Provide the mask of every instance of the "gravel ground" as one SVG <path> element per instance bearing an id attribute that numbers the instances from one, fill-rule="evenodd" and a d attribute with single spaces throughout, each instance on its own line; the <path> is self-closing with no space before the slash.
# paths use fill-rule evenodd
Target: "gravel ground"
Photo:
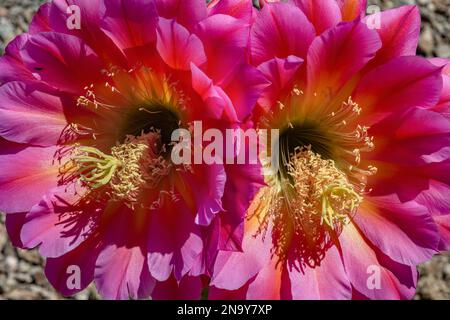
<path id="1" fill-rule="evenodd" d="M 4 225 L 3 216 L 0 220 L 0 299 L 64 299 L 48 284 L 42 269 L 44 262 L 36 251 L 26 251 L 13 248 L 10 243 Z M 450 58 L 450 0 L 369 0 L 369 4 L 379 6 L 384 9 L 398 6 L 404 4 L 416 4 L 420 5 L 422 16 L 422 32 L 418 53 L 425 56 L 437 56 Z M 450 254 L 448 253 L 436 257 L 431 261 L 420 266 L 419 270 L 421 275 L 415 299 L 450 299 Z M 44 0 L 0 0 L 0 53 L 3 53 L 5 44 L 11 40 L 15 35 L 27 30 L 27 26 L 38 6 Z M 73 298 L 82 300 L 100 298 L 92 286 Z"/>

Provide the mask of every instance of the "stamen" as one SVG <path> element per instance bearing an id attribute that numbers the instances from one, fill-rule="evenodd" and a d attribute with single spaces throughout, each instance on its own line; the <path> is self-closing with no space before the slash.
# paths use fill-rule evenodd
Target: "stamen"
<path id="1" fill-rule="evenodd" d="M 124 144 L 117 146 L 112 149 L 112 154 L 125 164 L 112 179 L 111 184 L 112 193 L 113 197 L 119 200 L 124 200 L 128 203 L 134 204 L 138 202 L 143 189 L 155 189 L 164 177 L 168 175 L 172 167 L 171 163 L 160 155 L 160 133 L 152 132 L 147 134 L 142 134 L 140 137 L 128 136 Z"/>
<path id="2" fill-rule="evenodd" d="M 133 208 L 138 204 L 142 195 L 144 190 L 156 189 L 163 178 L 169 174 L 172 167 L 171 163 L 167 160 L 163 158 L 164 148 L 160 142 L 160 134 L 157 132 L 151 132 L 147 134 L 143 133 L 138 137 L 128 136 L 125 143 L 116 146 L 111 149 L 111 155 L 106 154 L 94 147 L 79 147 L 76 156 L 71 159 L 76 168 L 76 173 L 80 181 L 93 191 L 97 190 L 104 187 L 106 192 L 112 200 L 119 201 L 123 201 L 129 206 Z"/>
<path id="3" fill-rule="evenodd" d="M 312 210 L 307 216 L 321 213 L 321 226 L 325 223 L 330 227 L 334 229 L 337 224 L 345 224 L 351 214 L 355 212 L 362 199 L 360 195 L 356 193 L 353 187 L 348 181 L 344 173 L 337 169 L 333 160 L 323 160 L 320 155 L 313 153 L 310 146 L 306 148 L 298 148 L 292 158 L 288 170 L 288 174 L 292 177 L 294 193 L 287 199 L 292 203 L 293 213 L 296 215 L 303 215 L 305 210 Z"/>

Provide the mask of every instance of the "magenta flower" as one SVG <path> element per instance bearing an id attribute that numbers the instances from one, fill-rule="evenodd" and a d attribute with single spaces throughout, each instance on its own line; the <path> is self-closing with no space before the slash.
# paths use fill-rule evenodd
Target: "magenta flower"
<path id="1" fill-rule="evenodd" d="M 210 298 L 267 299 L 410 299 L 414 294 L 418 275 L 416 265 L 430 259 L 433 255 L 450 248 L 450 177 L 449 172 L 450 110 L 450 61 L 442 59 L 430 60 L 415 56 L 420 28 L 420 16 L 416 6 L 407 6 L 365 17 L 365 1 L 319 1 L 298 0 L 285 3 L 266 3 L 255 18 L 250 37 L 250 60 L 272 83 L 258 101 L 259 107 L 255 115 L 255 125 L 261 128 L 276 128 L 280 130 L 279 148 L 281 163 L 278 171 L 265 173 L 266 185 L 257 195 L 249 210 L 242 252 L 219 251 L 212 273 Z"/>
<path id="2" fill-rule="evenodd" d="M 30 26 L 30 31 L 12 40 L 0 62 L 0 167 L 0 210 L 5 212 L 8 231 L 15 245 L 25 248 L 39 247 L 39 253 L 47 259 L 45 273 L 54 287 L 65 295 L 71 295 L 82 290 L 94 280 L 101 295 L 108 299 L 144 298 L 152 294 L 153 298 L 199 298 L 202 287 L 198 275 L 205 273 L 219 247 L 227 246 L 227 241 L 218 242 L 218 235 L 241 245 L 243 216 L 257 186 L 247 180 L 233 180 L 240 171 L 233 166 L 213 165 L 174 165 L 170 158 L 172 131 L 178 128 L 188 128 L 194 120 L 201 120 L 206 127 L 220 121 L 222 128 L 235 126 L 248 118 L 266 82 L 260 72 L 245 62 L 252 10 L 250 2 L 245 13 L 234 16 L 236 1 L 223 1 L 220 6 L 208 10 L 204 0 L 78 0 L 64 1 L 56 0 L 42 6 Z M 232 210 L 223 213 L 223 199 L 233 199 Z M 261 178 L 256 174 L 255 183 Z"/>

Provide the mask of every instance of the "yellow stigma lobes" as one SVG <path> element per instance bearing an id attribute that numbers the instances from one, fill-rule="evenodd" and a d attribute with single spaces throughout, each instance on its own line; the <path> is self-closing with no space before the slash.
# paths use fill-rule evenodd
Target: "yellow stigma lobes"
<path id="1" fill-rule="evenodd" d="M 162 157 L 158 151 L 160 148 L 160 134 L 156 132 L 151 132 L 147 134 L 143 133 L 138 137 L 128 136 L 124 143 L 116 146 L 111 149 L 111 155 L 108 155 L 97 149 L 92 147 L 81 147 L 77 149 L 78 155 L 72 159 L 76 166 L 76 172 L 81 182 L 94 191 L 103 187 L 107 186 L 106 193 L 114 200 L 123 201 L 132 208 L 139 203 L 143 190 L 153 189 L 157 188 L 162 179 L 169 174 L 171 167 L 171 163 Z"/>
<path id="2" fill-rule="evenodd" d="M 78 150 L 79 155 L 73 158 L 76 165 L 80 180 L 92 189 L 97 189 L 106 185 L 111 181 L 117 169 L 123 165 L 120 160 L 112 156 L 108 155 L 93 147 L 80 147 Z"/>

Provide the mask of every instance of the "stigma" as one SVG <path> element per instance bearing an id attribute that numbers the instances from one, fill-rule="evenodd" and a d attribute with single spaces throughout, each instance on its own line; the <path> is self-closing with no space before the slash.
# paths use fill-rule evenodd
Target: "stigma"
<path id="1" fill-rule="evenodd" d="M 94 147 L 81 147 L 76 151 L 76 155 L 72 160 L 75 164 L 76 172 L 81 183 L 93 192 L 107 194 L 111 200 L 123 202 L 129 207 L 134 209 L 136 205 L 142 203 L 142 198 L 146 190 L 152 190 L 157 188 L 161 182 L 170 172 L 172 164 L 162 156 L 164 147 L 161 144 L 160 134 L 156 132 L 149 133 L 143 133 L 137 137 L 129 135 L 124 142 L 111 148 L 110 154 L 107 154 Z"/>

